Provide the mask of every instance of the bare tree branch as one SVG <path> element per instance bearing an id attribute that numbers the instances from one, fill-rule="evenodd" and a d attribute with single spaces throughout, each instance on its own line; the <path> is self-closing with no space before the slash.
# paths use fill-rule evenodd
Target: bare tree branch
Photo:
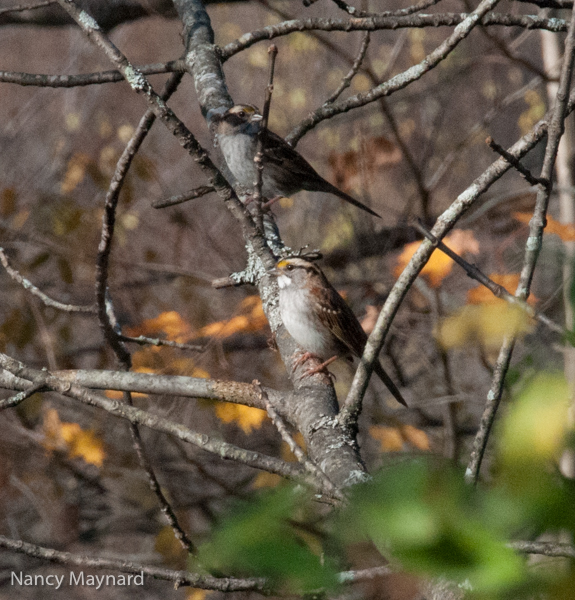
<path id="1" fill-rule="evenodd" d="M 524 261 L 517 290 L 515 295 L 523 301 L 528 298 L 537 261 L 541 248 L 549 200 L 552 190 L 552 176 L 560 140 L 564 131 L 564 121 L 569 112 L 569 90 L 571 86 L 573 65 L 575 60 L 575 10 L 572 15 L 565 43 L 564 59 L 562 64 L 556 103 L 551 112 L 548 128 L 547 141 L 534 212 L 530 225 L 530 233 L 526 243 Z M 491 430 L 503 392 L 503 387 L 515 341 L 510 338 L 503 343 L 497 360 L 491 385 L 477 435 L 474 441 L 473 448 L 465 476 L 469 483 L 477 484 L 481 465 Z"/>
<path id="2" fill-rule="evenodd" d="M 396 282 L 379 314 L 377 322 L 368 340 L 364 354 L 356 372 L 345 406 L 339 418 L 342 423 L 354 422 L 353 411 L 346 406 L 355 407 L 361 404 L 361 399 L 367 387 L 368 379 L 366 364 L 372 364 L 380 352 L 392 322 L 404 298 L 420 271 L 429 259 L 434 249 L 433 244 L 428 240 L 424 240 Z M 513 166 L 501 157 L 496 161 L 463 192 L 457 198 L 448 209 L 439 216 L 431 232 L 436 239 L 442 239 L 455 225 L 461 217 L 491 185 Z M 548 113 L 545 118 L 538 122 L 529 133 L 524 136 L 507 151 L 517 159 L 522 158 L 546 135 L 552 113 Z M 567 112 L 572 112 L 575 106 L 575 93 L 568 99 Z"/>
<path id="3" fill-rule="evenodd" d="M 0 261 L 10 277 L 33 295 L 40 299 L 45 305 L 67 312 L 72 312 L 96 314 L 96 306 L 82 306 L 65 304 L 51 298 L 40 290 L 27 279 L 20 274 L 17 270 L 10 266 L 7 256 L 3 248 L 0 248 Z"/>

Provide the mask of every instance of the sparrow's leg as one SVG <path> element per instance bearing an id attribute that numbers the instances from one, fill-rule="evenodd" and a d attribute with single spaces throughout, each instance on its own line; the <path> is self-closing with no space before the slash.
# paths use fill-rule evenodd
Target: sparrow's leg
<path id="1" fill-rule="evenodd" d="M 335 380 L 335 376 L 327 370 L 327 366 L 336 360 L 339 356 L 334 356 L 317 366 L 308 368 L 302 373 L 301 378 L 322 372 Z M 310 359 L 321 360 L 318 356 L 310 352 L 305 352 L 296 358 L 292 365 L 293 370 L 302 365 Z"/>
<path id="2" fill-rule="evenodd" d="M 295 359 L 292 365 L 293 370 L 302 365 L 311 358 L 317 359 L 319 360 L 318 356 L 310 352 L 303 352 Z"/>
<path id="3" fill-rule="evenodd" d="M 315 374 L 321 372 L 325 372 L 331 377 L 335 377 L 333 374 L 327 371 L 327 366 L 337 360 L 338 356 L 336 355 L 323 362 L 319 366 L 311 368 L 305 371 L 305 375 L 310 375 Z"/>

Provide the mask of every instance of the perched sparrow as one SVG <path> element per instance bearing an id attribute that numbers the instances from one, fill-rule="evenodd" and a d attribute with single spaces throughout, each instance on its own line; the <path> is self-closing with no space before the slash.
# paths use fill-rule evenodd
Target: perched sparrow
<path id="1" fill-rule="evenodd" d="M 309 355 L 313 355 L 324 361 L 333 357 L 344 357 L 350 360 L 353 356 L 361 358 L 367 340 L 367 336 L 354 314 L 317 265 L 301 258 L 292 258 L 279 261 L 272 272 L 277 278 L 279 289 L 279 307 L 282 321 L 290 335 Z M 399 390 L 377 360 L 373 369 L 399 403 L 407 406 Z"/>
<path id="2" fill-rule="evenodd" d="M 270 200 L 279 197 L 288 197 L 302 190 L 326 192 L 335 195 L 375 216 L 380 216 L 363 204 L 323 179 L 303 157 L 277 134 L 265 129 L 262 135 L 263 159 L 262 196 Z M 262 117 L 257 108 L 251 105 L 235 105 L 224 113 L 211 118 L 216 127 L 217 141 L 222 151 L 228 167 L 238 183 L 247 189 L 253 189 L 257 176 L 254 160 L 257 150 L 258 136 L 261 126 Z"/>

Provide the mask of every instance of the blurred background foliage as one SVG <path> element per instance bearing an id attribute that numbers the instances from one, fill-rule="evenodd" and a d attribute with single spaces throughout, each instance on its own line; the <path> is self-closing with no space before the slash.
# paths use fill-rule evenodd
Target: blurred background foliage
<path id="1" fill-rule="evenodd" d="M 530 567 L 504 544 L 512 538 L 533 539 L 547 531 L 570 541 L 575 507 L 572 484 L 554 468 L 560 454 L 574 445 L 565 428 L 565 384 L 555 372 L 563 367 L 564 349 L 556 335 L 491 299 L 438 252 L 401 307 L 385 349 L 384 363 L 405 392 L 411 410 L 398 408 L 378 381 L 371 382 L 360 423 L 359 445 L 375 481 L 358 488 L 347 508 L 334 515 L 298 490 L 277 487 L 279 477 L 226 463 L 153 431 L 142 432 L 164 489 L 191 538 L 204 544 L 199 567 L 225 572 L 268 574 L 289 592 L 336 586 L 340 569 L 369 567 L 382 562 L 378 553 L 395 556 L 407 571 L 363 584 L 361 595 L 393 600 L 412 587 L 411 576 L 448 575 L 481 598 L 535 597 L 543 589 L 558 599 L 572 598 L 573 565 L 545 557 Z M 410 217 L 436 218 L 496 157 L 483 141 L 488 134 L 505 148 L 530 129 L 548 108 L 538 32 L 499 27 L 487 34 L 478 28 L 441 64 L 416 83 L 386 99 L 322 123 L 303 138 L 297 148 L 327 178 L 374 208 L 383 218 L 377 221 L 329 196 L 302 193 L 273 207 L 285 242 L 296 249 L 307 244 L 324 252 L 326 273 L 370 331 L 395 278 L 414 252 L 414 237 L 399 234 Z M 282 363 L 268 345 L 269 332 L 259 302 L 250 289 L 212 290 L 211 281 L 244 267 L 245 250 L 236 224 L 215 195 L 158 211 L 151 203 L 206 183 L 200 171 L 160 125 L 147 138 L 129 174 L 120 199 L 110 273 L 110 289 L 124 332 L 204 345 L 202 353 L 163 347 L 132 348 L 136 371 L 252 381 L 283 389 L 289 386 Z M 106 190 L 117 159 L 146 107 L 123 83 L 54 90 L 0 83 L 0 239 L 12 265 L 47 294 L 65 303 L 93 303 L 95 262 Z M 138 464 L 125 423 L 50 394 L 38 394 L 0 416 L 0 521 L 5 534 L 80 553 L 104 554 L 183 569 L 187 559 L 164 520 Z M 0 349 L 34 366 L 55 369 L 116 368 L 93 316 L 64 313 L 43 305 L 2 272 L 0 276 Z M 284 136 L 336 89 L 361 46 L 364 33 L 297 33 L 276 40 L 279 50 L 270 127 Z M 447 243 L 513 292 L 528 233 L 525 216 L 534 205 L 534 190 L 514 171 L 495 184 Z M 137 395 L 137 404 L 219 438 L 293 461 L 292 455 L 263 411 L 209 401 Z M 3 70 L 32 73 L 75 74 L 111 68 L 75 28 L 50 28 L 3 25 L 0 43 Z M 505 399 L 510 406 L 487 453 L 485 490 L 466 489 L 460 469 L 467 461 L 502 337 L 512 331 L 519 336 Z M 358 93 L 420 61 L 448 35 L 446 28 L 373 32 L 364 65 L 346 93 Z M 223 45 L 249 31 L 293 17 L 342 16 L 329 2 L 319 2 L 306 9 L 292 0 L 209 6 L 217 43 Z M 121 25 L 110 32 L 113 40 L 137 65 L 172 60 L 181 56 L 180 22 L 156 16 Z M 554 221 L 553 235 L 546 237 L 534 285 L 536 306 L 560 323 L 565 312 L 562 294 L 565 244 L 573 240 L 573 229 Z M 223 65 L 234 100 L 262 105 L 267 74 L 267 43 L 262 41 Z M 24 566 L 38 573 L 62 570 L 4 552 L 0 553 L 0 598 L 46 598 L 47 590 L 9 588 L 9 573 Z M 169 103 L 208 149 L 212 145 L 188 76 Z M 203 599 L 206 593 L 148 582 L 140 597 Z M 338 397 L 346 393 L 352 375 L 346 364 L 335 364 Z M 537 174 L 544 148 L 540 144 L 523 162 Z M 128 597 L 130 590 L 95 591 L 100 599 Z M 463 12 L 465 3 L 445 0 L 439 10 Z M 517 14 L 532 13 L 532 6 L 517 2 L 508 5 Z M 403 9 L 408 3 L 391 0 L 385 10 Z M 160 90 L 165 75 L 149 79 Z M 455 416 L 455 427 L 446 427 L 447 415 Z M 549 210 L 558 219 L 555 198 Z M 381 2 L 364 8 L 382 11 Z"/>

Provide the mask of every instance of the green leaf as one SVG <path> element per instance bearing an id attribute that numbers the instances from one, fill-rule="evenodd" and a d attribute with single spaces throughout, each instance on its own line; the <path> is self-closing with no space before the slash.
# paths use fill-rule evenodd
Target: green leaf
<path id="1" fill-rule="evenodd" d="M 265 493 L 255 500 L 239 505 L 219 526 L 210 541 L 199 549 L 198 562 L 211 571 L 268 577 L 277 585 L 299 592 L 334 586 L 336 582 L 333 560 L 324 558 L 321 548 L 321 540 L 314 531 L 298 518 L 309 501 L 308 495 L 291 487 L 287 487 Z"/>

